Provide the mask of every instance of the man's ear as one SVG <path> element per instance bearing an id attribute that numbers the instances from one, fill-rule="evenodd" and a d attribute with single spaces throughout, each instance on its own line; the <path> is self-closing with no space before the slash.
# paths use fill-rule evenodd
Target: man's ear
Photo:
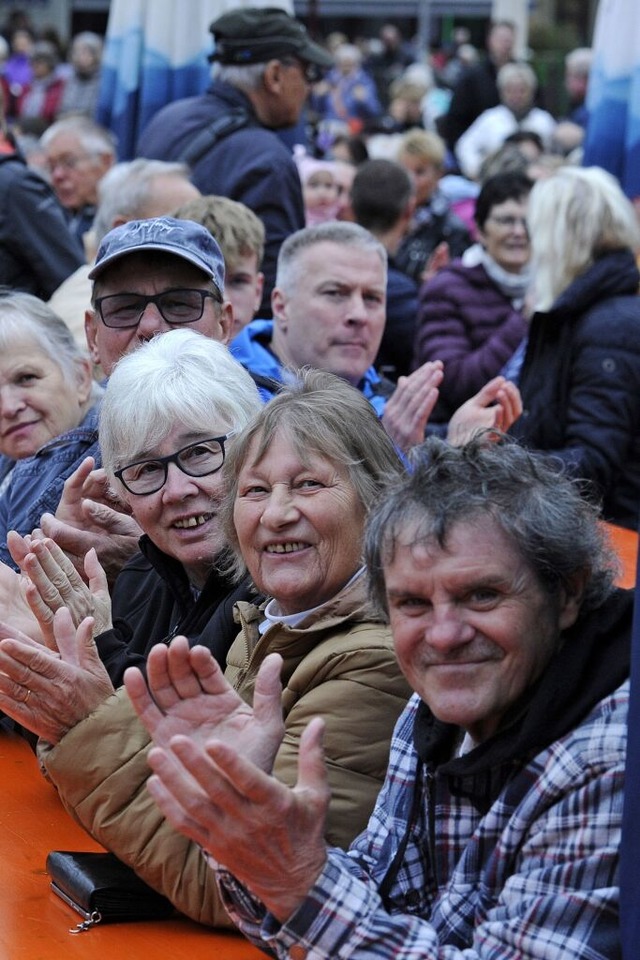
<path id="1" fill-rule="evenodd" d="M 221 341 L 224 345 L 228 345 L 231 339 L 231 332 L 233 328 L 233 308 L 230 301 L 225 300 L 219 307 L 218 319 L 221 331 Z"/>
<path id="2" fill-rule="evenodd" d="M 280 94 L 283 89 L 283 85 L 285 77 L 285 73 L 283 69 L 283 65 L 280 60 L 274 59 L 267 62 L 263 74 L 263 82 L 265 90 L 271 94 Z"/>
<path id="3" fill-rule="evenodd" d="M 587 575 L 586 571 L 580 571 L 572 577 L 568 587 L 562 588 L 560 596 L 559 619 L 559 624 L 561 631 L 568 629 L 575 623 L 578 617 L 582 606 Z"/>
<path id="4" fill-rule="evenodd" d="M 275 287 L 272 292 L 271 297 L 271 304 L 274 323 L 284 334 L 287 330 L 286 305 L 286 298 L 279 288 Z"/>
<path id="5" fill-rule="evenodd" d="M 100 364 L 100 358 L 96 342 L 97 338 L 97 331 L 98 319 L 94 310 L 90 309 L 85 311 L 85 333 L 88 349 L 92 360 L 94 364 Z"/>

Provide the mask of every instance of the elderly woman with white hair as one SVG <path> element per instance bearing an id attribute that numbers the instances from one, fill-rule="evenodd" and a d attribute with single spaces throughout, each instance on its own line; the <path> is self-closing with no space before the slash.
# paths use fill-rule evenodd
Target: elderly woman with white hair
<path id="1" fill-rule="evenodd" d="M 483 161 L 503 145 L 507 137 L 519 131 L 538 133 L 545 147 L 549 146 L 557 122 L 549 113 L 533 104 L 537 87 L 537 78 L 532 68 L 527 63 L 507 63 L 498 70 L 497 83 L 501 103 L 483 112 L 462 135 L 457 142 L 455 150 L 457 160 L 463 174 L 473 180 L 479 176 Z"/>
<path id="2" fill-rule="evenodd" d="M 114 685 L 120 685 L 126 666 L 143 663 L 151 646 L 180 633 L 208 647 L 222 666 L 236 629 L 231 613 L 235 600 L 253 598 L 256 592 L 244 578 L 237 583 L 219 569 L 227 546 L 218 515 L 223 486 L 220 472 L 233 439 L 262 405 L 252 379 L 221 344 L 190 330 L 173 330 L 118 362 L 112 373 L 101 408 L 99 435 L 104 467 L 112 490 L 143 531 L 138 552 L 124 567 L 115 582 L 110 602 L 106 577 L 93 550 L 85 557 L 86 584 L 54 541 L 25 537 L 15 553 L 24 555 L 20 567 L 32 582 L 26 593 L 46 637 L 50 637 L 53 612 L 60 606 L 67 605 L 77 626 L 86 615 L 94 618 L 93 632 L 99 653 Z"/>
<path id="3" fill-rule="evenodd" d="M 640 501 L 640 278 L 635 256 L 640 244 L 640 233 L 633 209 L 614 178 L 602 169 L 565 167 L 550 178 L 536 183 L 530 195 L 528 214 L 534 269 L 535 308 L 519 384 L 525 412 L 510 432 L 528 446 L 547 453 L 570 474 L 586 482 L 587 492 L 602 502 L 605 519 L 637 530 Z"/>

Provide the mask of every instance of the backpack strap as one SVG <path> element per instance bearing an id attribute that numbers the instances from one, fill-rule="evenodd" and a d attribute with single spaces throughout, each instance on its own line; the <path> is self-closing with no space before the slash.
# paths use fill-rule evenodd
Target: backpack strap
<path id="1" fill-rule="evenodd" d="M 222 139 L 243 128 L 249 124 L 250 120 L 249 114 L 243 109 L 235 109 L 228 113 L 218 117 L 200 131 L 196 135 L 179 153 L 175 160 L 194 167 L 203 156 Z"/>

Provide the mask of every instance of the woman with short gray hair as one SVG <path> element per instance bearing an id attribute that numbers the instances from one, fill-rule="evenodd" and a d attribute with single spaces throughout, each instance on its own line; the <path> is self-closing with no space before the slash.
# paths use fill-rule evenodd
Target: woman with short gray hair
<path id="1" fill-rule="evenodd" d="M 54 610 L 66 604 L 77 626 L 86 615 L 94 618 L 93 634 L 113 685 L 120 685 L 126 666 L 143 662 L 153 643 L 169 641 L 178 631 L 209 647 L 222 665 L 237 629 L 230 615 L 234 601 L 256 595 L 246 579 L 235 582 L 219 570 L 227 547 L 219 516 L 223 489 L 221 469 L 236 436 L 261 406 L 253 380 L 220 343 L 190 330 L 178 329 L 150 341 L 117 362 L 107 386 L 100 414 L 99 435 L 103 466 L 113 494 L 141 527 L 140 551 L 125 566 L 115 582 L 111 601 L 105 575 L 93 550 L 85 558 L 86 585 L 53 541 L 26 541 L 24 549 L 32 552 L 22 571 L 31 577 L 33 609 L 45 632 L 50 631 Z"/>

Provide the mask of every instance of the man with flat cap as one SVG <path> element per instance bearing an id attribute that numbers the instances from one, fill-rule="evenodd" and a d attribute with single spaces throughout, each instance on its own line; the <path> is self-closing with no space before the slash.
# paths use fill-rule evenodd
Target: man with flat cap
<path id="1" fill-rule="evenodd" d="M 303 25 L 280 8 L 245 8 L 226 12 L 210 25 L 216 47 L 210 59 L 214 62 L 212 83 L 204 94 L 171 103 L 156 114 L 141 135 L 137 154 L 150 158 L 187 162 L 192 169 L 192 180 L 203 194 L 218 194 L 244 203 L 262 219 L 266 232 L 263 268 L 265 280 L 260 316 L 270 316 L 270 298 L 275 278 L 276 259 L 282 241 L 305 223 L 299 175 L 289 151 L 275 131 L 295 125 L 299 119 L 312 82 L 334 63 L 328 52 L 311 41 Z"/>

